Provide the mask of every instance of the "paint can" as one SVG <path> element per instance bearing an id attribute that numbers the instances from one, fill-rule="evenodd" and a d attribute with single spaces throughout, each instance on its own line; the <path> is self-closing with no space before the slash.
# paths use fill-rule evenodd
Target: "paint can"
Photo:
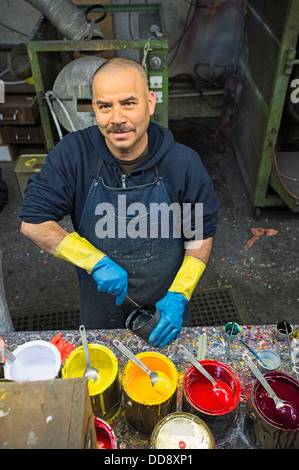
<path id="1" fill-rule="evenodd" d="M 292 429 L 278 421 L 279 421 L 273 399 L 268 395 L 261 383 L 257 380 L 254 384 L 246 406 L 246 413 L 244 423 L 245 432 L 254 447 L 262 449 L 299 449 L 299 423 Z M 299 416 L 299 382 L 292 376 L 281 371 L 269 372 L 264 375 L 278 397 L 291 403 Z"/>
<path id="2" fill-rule="evenodd" d="M 258 361 L 258 367 L 260 371 L 264 374 L 268 372 L 277 370 L 280 366 L 281 361 L 279 356 L 278 353 L 272 350 L 266 349 L 264 349 L 258 352 L 259 357 L 263 362 L 263 363 Z"/>
<path id="3" fill-rule="evenodd" d="M 237 323 L 233 322 L 230 322 L 226 324 L 224 328 L 224 334 L 226 341 L 232 341 L 232 342 L 236 340 L 241 331 L 241 329 L 239 325 Z"/>
<path id="4" fill-rule="evenodd" d="M 168 415 L 159 422 L 155 427 L 151 437 L 151 447 L 154 449 L 176 449 L 180 450 L 195 449 L 215 449 L 215 440 L 208 426 L 198 417 L 189 413 L 177 412 L 173 412 Z"/>
<path id="5" fill-rule="evenodd" d="M 117 441 L 114 433 L 110 425 L 105 421 L 96 417 L 94 417 L 94 421 L 96 433 L 97 445 L 97 449 L 116 449 L 117 447 Z"/>
<path id="6" fill-rule="evenodd" d="M 290 323 L 283 321 L 282 321 L 278 323 L 276 327 L 276 334 L 278 341 L 282 342 L 287 340 L 287 334 L 290 336 L 293 330 L 292 325 L 290 325 Z"/>
<path id="7" fill-rule="evenodd" d="M 42 340 L 35 340 L 23 344 L 15 349 L 13 352 L 17 359 L 13 364 L 7 359 L 4 368 L 4 377 L 17 382 L 35 380 L 50 380 L 57 377 L 61 366 L 61 355 L 57 348 L 50 342 Z M 17 360 L 23 368 L 21 370 L 16 366 Z"/>
<path id="8" fill-rule="evenodd" d="M 91 366 L 95 367 L 99 372 L 99 380 L 96 382 L 88 381 L 88 388 L 94 414 L 98 418 L 110 419 L 116 414 L 120 406 L 121 398 L 121 390 L 118 369 L 118 362 L 116 357 L 112 351 L 105 346 L 97 344 L 88 344 Z M 62 373 L 63 378 L 83 377 L 86 365 L 83 347 L 81 346 L 72 351 L 66 360 Z"/>
<path id="9" fill-rule="evenodd" d="M 164 395 L 159 392 L 152 385 L 148 374 L 130 360 L 126 365 L 123 372 L 124 406 L 126 416 L 128 421 L 135 429 L 144 434 L 151 434 L 157 423 L 169 413 L 176 411 L 178 373 L 174 365 L 170 359 L 160 353 L 150 351 L 137 354 L 136 357 L 140 360 L 152 371 L 157 372 L 166 377 L 169 383 L 169 387 Z"/>
<path id="10" fill-rule="evenodd" d="M 223 363 L 213 360 L 205 360 L 199 362 L 209 373 L 215 380 L 229 388 L 233 396 L 232 400 L 228 408 L 224 408 L 216 399 L 212 391 L 213 386 L 210 381 L 193 366 L 188 369 L 184 377 L 183 387 L 182 410 L 196 415 L 207 424 L 213 435 L 217 446 L 228 438 L 233 425 L 237 419 L 238 415 L 241 390 L 241 386 L 239 381 L 230 367 Z"/>
<path id="11" fill-rule="evenodd" d="M 160 320 L 160 312 L 157 310 L 155 305 L 145 305 L 141 308 L 145 311 L 139 309 L 135 309 L 129 316 L 126 321 L 126 328 L 130 329 L 134 333 L 148 343 L 148 339 L 151 333 Z"/>

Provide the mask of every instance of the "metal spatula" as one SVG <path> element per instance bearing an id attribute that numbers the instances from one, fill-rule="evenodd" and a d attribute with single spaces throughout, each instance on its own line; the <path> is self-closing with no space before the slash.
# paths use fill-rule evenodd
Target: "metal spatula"
<path id="1" fill-rule="evenodd" d="M 84 376 L 89 380 L 94 381 L 94 382 L 98 380 L 99 376 L 99 371 L 95 368 L 90 365 L 90 360 L 88 344 L 84 325 L 81 325 L 79 328 L 82 343 L 85 359 L 86 364 L 86 368 L 84 372 Z"/>

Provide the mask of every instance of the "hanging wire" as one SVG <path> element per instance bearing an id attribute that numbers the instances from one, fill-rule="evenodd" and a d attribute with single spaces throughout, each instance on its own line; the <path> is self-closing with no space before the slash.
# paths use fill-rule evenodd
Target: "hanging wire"
<path id="1" fill-rule="evenodd" d="M 50 97 L 52 92 L 48 91 L 45 93 L 45 98 L 47 102 L 49 108 L 53 119 L 59 136 L 60 140 L 62 140 L 63 136 L 60 125 L 57 118 L 53 108 L 52 105 Z"/>
<path id="2" fill-rule="evenodd" d="M 10 81 L 6 82 L 4 81 L 2 82 L 6 85 L 17 85 L 26 83 L 26 80 L 20 80 L 18 81 Z M 1 77 L 9 72 L 9 69 L 8 68 L 0 72 L 0 77 Z"/>
<path id="3" fill-rule="evenodd" d="M 191 3 L 190 4 L 186 17 L 185 23 L 183 28 L 183 32 L 179 38 L 169 49 L 169 53 L 171 53 L 174 49 L 176 46 L 176 50 L 174 55 L 170 61 L 169 62 L 168 67 L 170 67 L 176 58 L 182 43 L 183 38 L 192 25 L 195 18 L 196 13 L 198 5 L 198 0 L 196 0 L 195 4 Z M 193 14 L 190 21 L 189 23 L 189 19 L 192 9 L 193 5 L 195 8 Z"/>
<path id="4" fill-rule="evenodd" d="M 150 37 L 147 41 L 144 47 L 143 52 L 142 66 L 147 73 L 147 58 L 148 52 L 152 50 L 150 47 L 150 42 L 152 39 L 156 39 L 154 37 Z"/>
<path id="5" fill-rule="evenodd" d="M 215 131 L 211 128 L 199 122 L 190 120 L 188 119 L 184 119 L 180 120 L 170 121 L 173 123 L 178 122 L 189 123 L 193 126 L 183 130 L 173 130 L 173 132 L 182 133 L 186 133 L 190 132 L 194 130 L 198 127 L 201 127 L 207 130 L 212 134 L 213 138 L 213 145 L 215 149 L 218 153 L 224 153 L 226 149 L 225 141 L 219 134 L 222 129 L 228 126 L 230 126 L 233 124 L 230 122 L 226 122 L 224 123 Z M 217 140 L 221 143 L 222 147 L 222 148 L 218 147 Z"/>
<path id="6" fill-rule="evenodd" d="M 202 0 L 197 0 L 193 1 L 183 0 L 190 5 L 189 6 L 185 21 L 184 27 L 183 28 L 183 32 L 176 42 L 170 47 L 169 52 L 171 52 L 177 47 L 174 55 L 169 63 L 169 67 L 171 66 L 177 56 L 184 37 L 193 24 L 194 21 L 199 10 L 204 8 L 207 9 L 214 9 L 220 7 L 224 3 L 230 0 L 225 0 L 219 3 L 211 4 L 204 4 Z M 194 11 L 191 18 L 189 23 L 189 19 L 192 9 L 194 6 Z"/>
<path id="7" fill-rule="evenodd" d="M 49 107 L 52 116 L 60 139 L 61 141 L 63 137 L 63 134 L 61 130 L 61 127 L 58 120 L 52 105 L 51 99 L 55 99 L 58 103 L 62 109 L 62 110 L 66 116 L 70 124 L 72 131 L 76 131 L 75 127 L 71 118 L 67 110 L 60 99 L 59 98 L 53 91 L 47 91 L 45 94 L 45 98 Z"/>
<path id="8" fill-rule="evenodd" d="M 71 118 L 67 110 L 62 102 L 58 96 L 52 91 L 51 90 L 51 95 L 53 96 L 60 106 L 65 114 L 70 124 L 72 131 L 76 131 L 75 127 Z"/>

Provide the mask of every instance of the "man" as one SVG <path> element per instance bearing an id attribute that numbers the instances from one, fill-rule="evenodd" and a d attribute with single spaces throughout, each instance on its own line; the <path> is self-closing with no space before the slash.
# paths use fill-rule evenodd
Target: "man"
<path id="1" fill-rule="evenodd" d="M 147 76 L 142 67 L 135 61 L 123 58 L 116 58 L 104 63 L 96 72 L 93 79 L 93 104 L 97 125 L 67 135 L 49 154 L 45 165 L 40 173 L 29 180 L 20 216 L 22 220 L 21 231 L 43 250 L 74 264 L 77 268 L 81 293 L 80 320 L 88 328 L 123 328 L 132 307 L 124 298 L 127 294 L 141 305 L 156 304 L 161 315 L 161 319 L 149 338 L 152 345 L 161 347 L 172 342 L 179 336 L 182 326 L 190 325 L 190 297 L 208 262 L 217 225 L 218 202 L 214 194 L 212 184 L 197 154 L 192 150 L 175 142 L 170 131 L 149 121 L 155 110 L 156 94 L 148 89 Z M 151 207 L 169 206 L 173 203 L 191 205 L 191 228 L 196 225 L 195 204 L 203 204 L 203 230 L 201 243 L 185 248 L 186 238 L 172 234 L 165 237 L 152 235 L 151 229 L 160 234 L 164 226 L 160 216 L 151 224 Z M 136 237 L 131 230 L 136 221 L 127 209 L 137 206 L 146 209 L 140 212 L 139 225 L 146 228 L 146 235 Z M 69 234 L 58 223 L 66 214 L 70 214 L 75 231 Z M 126 211 L 118 206 L 124 202 Z M 170 212 L 170 223 L 174 221 Z"/>

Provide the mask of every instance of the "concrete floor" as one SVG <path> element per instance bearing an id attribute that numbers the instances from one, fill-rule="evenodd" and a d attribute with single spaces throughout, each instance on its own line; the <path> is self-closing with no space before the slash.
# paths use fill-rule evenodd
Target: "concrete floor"
<path id="1" fill-rule="evenodd" d="M 201 126 L 190 132 L 180 132 L 186 128 L 185 125 L 175 134 L 175 138 L 198 151 L 213 181 L 220 204 L 219 224 L 210 261 L 197 289 L 206 289 L 230 286 L 237 292 L 248 324 L 274 324 L 284 319 L 293 324 L 298 324 L 299 296 L 298 282 L 299 274 L 299 214 L 292 212 L 285 207 L 264 210 L 260 219 L 255 221 L 252 205 L 242 179 L 234 153 L 228 142 L 224 153 L 218 153 L 213 146 L 213 135 Z M 79 304 L 79 290 L 74 267 L 61 260 L 55 259 L 42 251 L 19 233 L 20 222 L 18 216 L 22 200 L 14 171 L 15 162 L 0 162 L 3 172 L 3 176 L 9 187 L 9 203 L 0 216 L 0 230 L 3 272 L 7 303 L 12 316 L 17 316 L 76 309 Z M 273 237 L 264 235 L 247 250 L 243 247 L 252 236 L 250 230 L 255 227 L 270 228 L 279 232 Z M 208 122 L 216 131 L 220 122 Z M 70 227 L 69 218 L 62 222 L 65 229 Z"/>

